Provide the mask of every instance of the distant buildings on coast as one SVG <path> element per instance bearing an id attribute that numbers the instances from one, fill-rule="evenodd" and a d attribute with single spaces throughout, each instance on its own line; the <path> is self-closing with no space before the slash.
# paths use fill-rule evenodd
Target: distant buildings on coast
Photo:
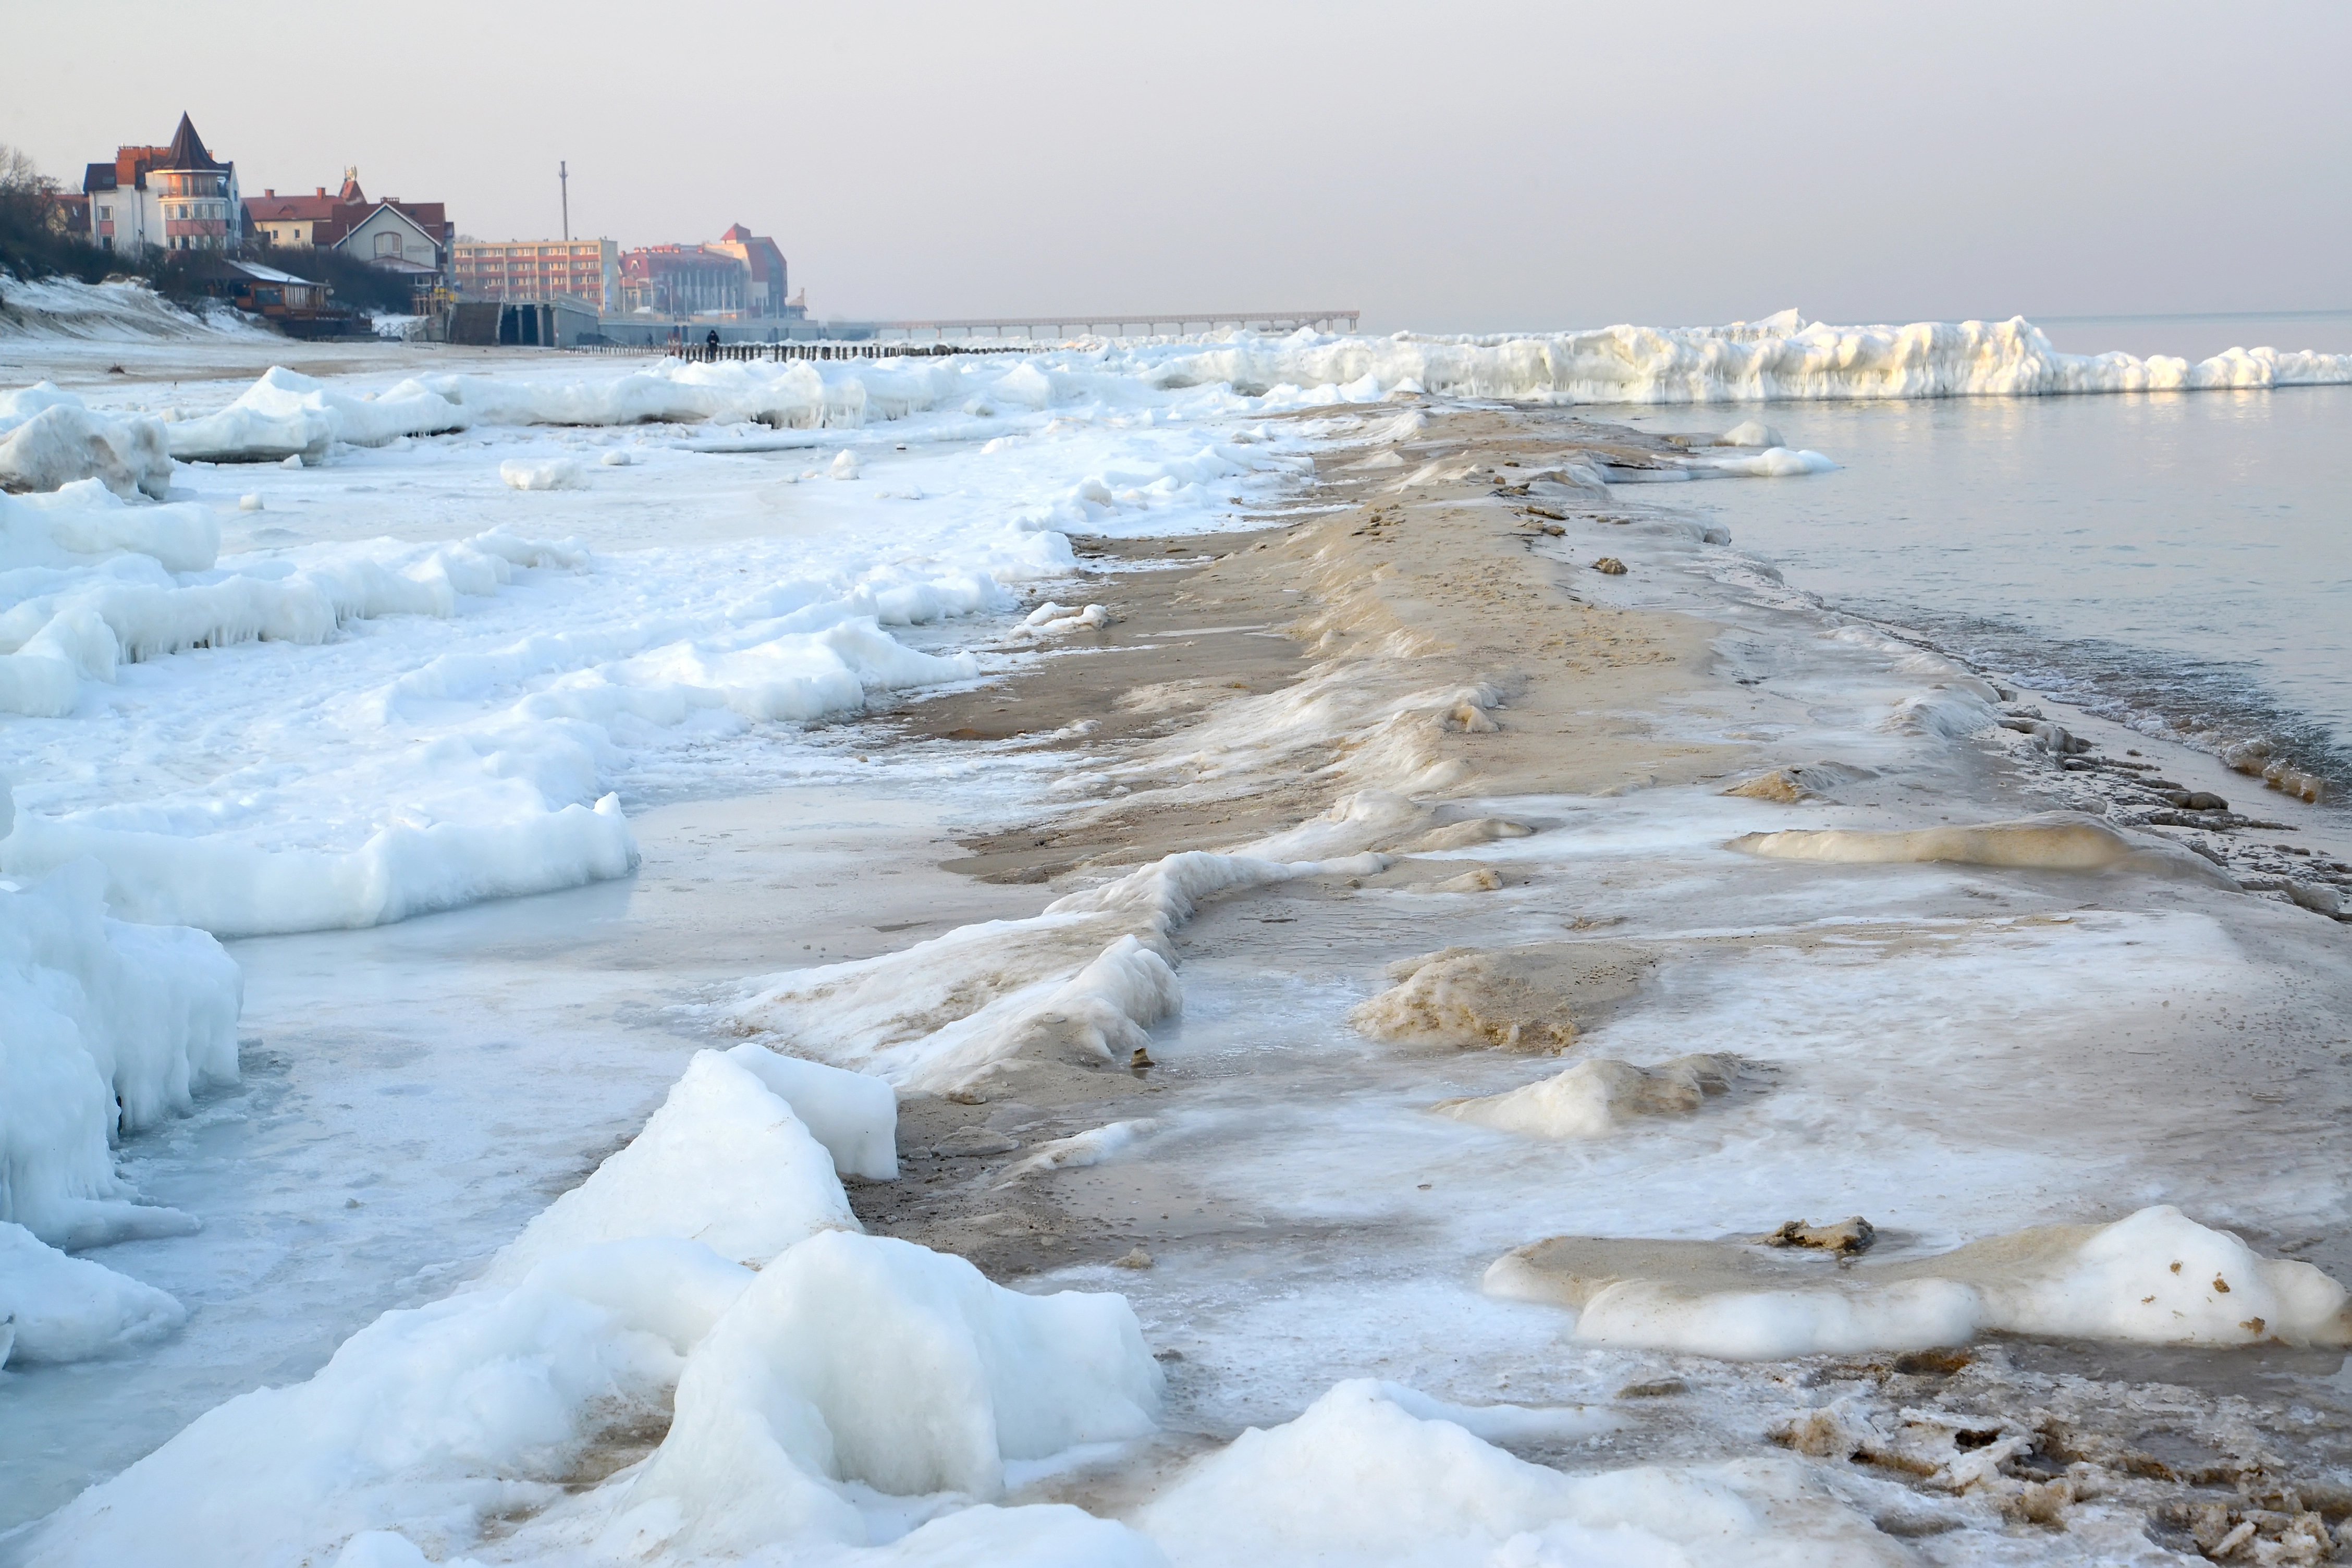
<path id="1" fill-rule="evenodd" d="M 459 303 L 563 306 L 573 321 L 584 314 L 630 318 L 635 331 L 723 322 L 737 328 L 780 325 L 806 316 L 804 302 L 787 297 L 787 261 L 773 240 L 736 223 L 716 241 L 622 248 L 610 238 L 481 239 L 460 234 L 441 202 L 373 199 L 364 195 L 355 167 L 331 194 L 322 184 L 308 194 L 243 195 L 234 161 L 216 158 L 184 112 L 168 145 L 121 145 L 111 161 L 87 164 L 80 196 L 61 194 L 53 218 L 101 248 L 142 257 L 152 250 L 205 253 L 190 262 L 227 281 L 223 290 L 241 303 L 265 283 L 263 305 L 277 305 L 300 277 L 307 258 L 330 253 L 396 275 L 408 284 L 416 314 L 449 319 Z M 294 297 L 316 301 L 318 293 L 290 289 Z"/>

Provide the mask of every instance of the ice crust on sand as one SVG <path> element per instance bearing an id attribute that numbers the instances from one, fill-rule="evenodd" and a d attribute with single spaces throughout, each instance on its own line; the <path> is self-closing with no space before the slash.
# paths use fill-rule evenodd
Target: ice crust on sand
<path id="1" fill-rule="evenodd" d="M 1137 1523 L 1181 1568 L 1244 1563 L 1340 1562 L 1393 1568 L 1480 1563 L 1495 1568 L 1534 1568 L 1546 1563 L 1875 1564 L 1905 1562 L 1895 1543 L 1829 1495 L 1792 1460 L 1750 1460 L 1706 1468 L 1636 1468 L 1578 1477 L 1516 1458 L 1475 1434 L 1482 1412 L 1445 1405 L 1378 1381 L 1341 1382 L 1293 1421 L 1269 1429 L 1250 1428 L 1225 1448 L 1197 1462 L 1141 1511 Z"/>
<path id="2" fill-rule="evenodd" d="M 1610 1058 L 1587 1059 L 1554 1077 L 1499 1095 L 1443 1101 L 1431 1108 L 1444 1116 L 1500 1130 L 1554 1139 L 1598 1138 L 1616 1131 L 1628 1118 L 1688 1114 L 1731 1088 L 1746 1064 L 1735 1056 L 1695 1053 L 1645 1068 Z"/>
<path id="3" fill-rule="evenodd" d="M 113 1167 L 112 1138 L 191 1110 L 194 1093 L 237 1080 L 236 1031 L 243 983 L 234 963 L 208 934 L 183 928 L 133 924 L 108 918 L 96 865 L 69 864 L 27 888 L 0 888 L 0 1221 L 15 1222 L 54 1247 L 84 1247 L 129 1237 L 184 1233 L 194 1222 L 175 1211 L 141 1205 Z"/>
<path id="4" fill-rule="evenodd" d="M 1937 1256 L 1835 1263 L 1737 1243 L 1630 1241 L 1564 1237 L 1518 1249 L 1496 1261 L 1485 1276 L 1487 1292 L 1510 1299 L 1549 1301 L 1578 1309 L 1576 1337 L 1588 1342 L 1749 1360 L 1958 1345 L 1986 1331 L 2184 1345 L 2352 1344 L 2352 1309 L 2344 1288 L 2309 1263 L 2260 1257 L 2234 1234 L 2200 1226 L 2170 1205 L 2156 1205 L 2105 1226 L 2047 1226 L 1980 1240 Z"/>
<path id="5" fill-rule="evenodd" d="M 544 1210 L 497 1258 L 482 1278 L 489 1285 L 515 1283 L 542 1261 L 586 1246 L 647 1237 L 670 1237 L 696 1242 L 730 1261 L 756 1265 L 823 1230 L 862 1230 L 847 1203 L 829 1153 L 757 1071 L 730 1054 L 700 1050 L 642 1131 L 587 1178 Z"/>
<path id="6" fill-rule="evenodd" d="M 1794 829 L 1746 835 L 1731 841 L 1729 847 L 1772 858 L 1842 864 L 1948 863 L 2032 869 L 2090 871 L 2124 868 L 2236 885 L 2209 862 L 2158 837 L 2126 833 L 2095 817 L 2070 812 L 2054 812 L 2010 821 L 1907 830 Z"/>
<path id="7" fill-rule="evenodd" d="M 0 1221 L 0 1364 L 74 1362 L 109 1354 L 173 1331 L 186 1319 L 185 1310 L 172 1296 L 87 1259 L 71 1257 L 47 1245 L 21 1225 Z"/>
<path id="8" fill-rule="evenodd" d="M 1396 984 L 1352 1009 L 1349 1021 L 1360 1031 L 1377 1039 L 1546 1052 L 1562 1051 L 1574 1043 L 1580 1027 L 1572 1011 L 1603 1008 L 1634 993 L 1648 962 L 1638 951 L 1616 943 L 1559 942 L 1496 950 L 1450 948 L 1390 964 L 1386 975 Z"/>
<path id="9" fill-rule="evenodd" d="M 44 381 L 28 388 L 0 392 L 0 491 L 47 491 L 81 480 L 95 479 L 117 496 L 165 498 L 173 467 L 163 422 L 150 416 L 117 416 L 93 413 L 80 398 Z"/>
<path id="10" fill-rule="evenodd" d="M 961 1089 L 1025 1060 L 1097 1068 L 1123 1062 L 1149 1041 L 1148 1028 L 1181 1007 L 1169 938 L 1203 898 L 1229 889 L 1265 886 L 1309 875 L 1374 875 L 1387 863 L 1379 856 L 1297 863 L 1190 850 L 1170 856 L 1108 883 L 1056 900 L 1031 920 L 979 922 L 883 957 L 762 977 L 729 1015 L 737 1026 L 769 1034 L 792 1051 L 878 1075 L 902 1089 L 938 1091 Z"/>

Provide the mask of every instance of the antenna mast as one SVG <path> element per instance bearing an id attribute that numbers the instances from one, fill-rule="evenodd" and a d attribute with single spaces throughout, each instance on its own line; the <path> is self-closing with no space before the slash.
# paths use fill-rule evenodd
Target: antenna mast
<path id="1" fill-rule="evenodd" d="M 567 244 L 569 239 L 568 202 L 568 166 L 564 161 L 559 161 L 559 179 L 562 195 L 562 238 Z"/>

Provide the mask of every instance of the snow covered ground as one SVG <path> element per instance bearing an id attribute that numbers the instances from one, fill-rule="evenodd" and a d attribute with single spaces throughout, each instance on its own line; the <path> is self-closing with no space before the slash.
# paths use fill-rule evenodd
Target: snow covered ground
<path id="1" fill-rule="evenodd" d="M 2174 1252 L 2242 1277 L 2241 1299 L 2127 1339 L 2226 1338 L 2242 1310 L 2301 1343 L 2336 1334 L 2343 1292 L 2158 1206 L 2274 1233 L 2344 1223 L 2332 1142 L 2263 1169 L 2185 1120 L 2160 1158 L 2139 1110 L 2054 1127 L 1985 1040 L 2063 1065 L 2095 1019 L 2179 998 L 2226 1012 L 2295 982 L 2315 935 L 2290 923 L 2251 962 L 2197 881 L 2076 917 L 2061 872 L 1895 865 L 1843 882 L 1724 847 L 1790 808 L 1689 787 L 1479 800 L 1527 833 L 1414 851 L 1496 874 L 1480 891 L 1332 891 L 1381 872 L 1402 840 L 1375 791 L 1331 823 L 1070 891 L 947 889 L 920 852 L 949 825 L 1003 822 L 1129 783 L 1042 753 L 877 750 L 858 715 L 1036 662 L 1092 628 L 1068 535 L 1212 533 L 1307 506 L 1311 453 L 1406 440 L 1421 398 L 1668 401 L 2047 393 L 2352 379 L 2341 358 L 2246 354 L 2199 365 L 2057 356 L 2027 326 L 1821 329 L 1780 320 L 1708 332 L 1148 343 L 905 363 L 703 366 L 549 357 L 480 375 L 373 372 L 16 396 L 0 443 L 65 407 L 133 458 L 160 440 L 171 461 L 160 502 L 106 475 L 0 500 L 0 756 L 15 813 L 0 848 L 0 1003 L 8 1008 L 0 1283 L 16 1335 L 0 1394 L 80 1443 L 152 1364 L 194 1426 L 1 1550 L 32 1562 L 810 1561 L 1720 1563 L 1904 1561 L 1883 1491 L 1787 1458 L 1611 1464 L 1628 1417 L 1609 1394 L 1659 1351 L 1731 1358 L 1937 1345 L 1988 1327 L 2104 1333 Z M 1146 1272 L 1083 1264 L 1004 1289 L 949 1254 L 862 1232 L 838 1176 L 880 1179 L 898 1157 L 873 1090 L 963 1092 L 1052 1028 L 1114 1063 L 1139 1045 L 1197 1096 L 1020 1153 L 1007 1175 L 1203 1222 Z M 1399 952 L 1556 939 L 1570 919 L 1652 943 L 1664 991 L 1589 1043 L 1641 1063 L 1716 1049 L 1765 1063 L 1782 1086 L 1625 1137 L 1539 1138 L 1426 1110 L 1536 1082 L 1525 1057 L 1400 1053 L 1345 1024 Z M 1740 616 L 1808 696 L 1802 715 L 1650 714 L 1663 735 L 1713 745 L 1733 723 L 1948 792 L 1992 694 L 1908 646 L 1805 621 L 1802 605 L 1696 530 L 1660 529 L 1615 546 L 1635 570 L 1603 603 Z M 1476 1288 L 1498 1256 L 1552 1233 L 1692 1239 L 1847 1205 L 1895 1193 L 1915 1252 L 2056 1222 L 2125 1222 L 2050 1243 L 2032 1279 L 1954 1263 L 1863 1300 L 1822 1283 L 1760 1330 L 1747 1285 L 1560 1312 L 1537 1262 L 1516 1290 Z M 1793 477 L 1826 465 L 1770 438 L 1687 470 Z M 808 1057 L 882 1079 L 788 1070 L 710 1026 L 796 1034 Z M 1234 749 L 1281 753 L 1283 718 L 1235 706 Z M 1065 1501 L 1124 1467 L 1150 1484 L 1092 1515 Z M 1937 1019 L 1890 1055 L 1875 1017 Z M 1875 824 L 1892 783 L 1822 822 Z M 1235 1223 L 1293 1245 L 1269 1250 L 1219 1240 Z M 674 1009 L 756 974 L 728 1009 Z M 1402 753 L 1389 788 L 1443 786 Z M 1968 1128 L 1934 1131 L 1954 1097 L 1980 1108 Z M 658 1102 L 635 1142 L 579 1179 Z"/>

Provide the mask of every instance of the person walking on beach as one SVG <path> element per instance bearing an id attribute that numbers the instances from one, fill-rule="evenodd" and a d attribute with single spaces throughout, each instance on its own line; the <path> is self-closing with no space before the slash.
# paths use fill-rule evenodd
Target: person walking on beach
<path id="1" fill-rule="evenodd" d="M 707 339 L 707 344 L 709 360 L 715 363 L 720 341 L 719 333 L 714 328 L 709 331 Z"/>

